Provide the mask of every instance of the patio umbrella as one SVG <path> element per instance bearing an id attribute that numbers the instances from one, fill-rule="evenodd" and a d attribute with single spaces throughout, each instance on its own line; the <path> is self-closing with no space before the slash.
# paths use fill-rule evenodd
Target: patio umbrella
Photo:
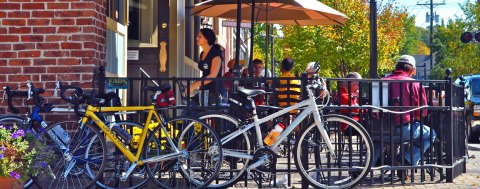
<path id="1" fill-rule="evenodd" d="M 343 25 L 348 17 L 340 12 L 316 0 L 255 0 L 255 7 L 252 6 L 252 0 L 242 0 L 241 11 L 241 21 L 252 21 L 252 17 L 251 12 L 254 11 L 255 15 L 254 22 L 263 22 L 273 24 L 296 25 L 306 26 L 307 25 Z M 192 14 L 200 16 L 205 16 L 229 19 L 237 19 L 237 0 L 209 0 L 204 2 L 196 4 L 192 10 Z"/>
<path id="2" fill-rule="evenodd" d="M 340 12 L 316 0 L 241 0 L 241 10 L 238 9 L 238 0 L 209 0 L 196 4 L 193 8 L 192 13 L 193 15 L 215 17 L 221 18 L 255 22 L 263 22 L 267 24 L 297 25 L 301 26 L 314 25 L 342 25 L 346 22 L 347 16 Z M 268 64 L 268 45 L 269 37 L 268 26 L 267 28 L 266 43 L 267 47 L 266 52 L 266 64 Z M 252 62 L 250 62 L 249 67 L 251 66 Z M 240 35 L 236 37 L 239 39 Z M 272 72 L 274 71 L 272 67 Z"/>

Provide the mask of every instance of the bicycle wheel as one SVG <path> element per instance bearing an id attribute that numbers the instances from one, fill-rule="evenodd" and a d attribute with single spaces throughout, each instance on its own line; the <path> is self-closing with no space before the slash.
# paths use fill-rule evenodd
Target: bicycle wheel
<path id="1" fill-rule="evenodd" d="M 36 178 L 38 183 L 44 188 L 89 188 L 94 184 L 102 174 L 106 163 L 106 145 L 104 137 L 100 132 L 98 128 L 89 124 L 85 124 L 83 128 L 79 128 L 77 122 L 62 123 L 51 125 L 45 129 L 47 138 L 47 147 L 50 152 L 52 160 L 44 171 L 41 172 Z M 54 131 L 59 128 L 58 126 L 63 129 L 68 137 L 59 137 L 58 132 Z M 61 149 L 58 144 L 60 140 L 67 148 L 65 149 Z M 51 133 L 54 133 L 55 138 L 52 138 Z M 90 145 L 90 148 L 85 148 Z"/>
<path id="2" fill-rule="evenodd" d="M 242 179 L 246 172 L 246 169 L 249 162 L 248 158 L 233 157 L 231 153 L 237 153 L 249 155 L 251 152 L 250 141 L 246 132 L 245 132 L 233 139 L 225 143 L 222 143 L 223 157 L 222 165 L 220 171 L 219 176 L 206 188 L 226 188 L 232 186 L 240 180 Z M 212 127 L 220 136 L 222 138 L 235 131 L 238 130 L 239 120 L 228 115 L 222 112 L 207 112 L 199 115 L 199 119 L 204 121 Z"/>
<path id="3" fill-rule="evenodd" d="M 116 188 L 131 189 L 138 188 L 146 184 L 149 180 L 148 174 L 144 168 L 137 166 L 129 176 L 126 180 L 121 181 L 121 177 L 127 172 L 131 165 L 131 163 L 115 145 L 112 141 L 108 140 L 106 141 L 107 147 L 107 163 L 102 175 L 96 183 L 99 187 L 110 189 Z M 108 126 L 118 126 L 125 129 L 133 137 L 132 141 L 129 145 L 130 149 L 132 153 L 136 154 L 138 149 L 138 141 L 142 133 L 144 127 L 138 123 L 127 121 L 121 121 L 119 122 L 112 123 Z M 160 154 L 158 150 L 152 149 L 151 150 L 150 154 Z M 88 143 L 87 150 L 93 147 L 92 143 Z M 158 141 L 154 141 L 156 145 L 158 145 Z"/>
<path id="4" fill-rule="evenodd" d="M 373 156 L 373 148 L 371 138 L 364 128 L 357 122 L 350 118 L 340 115 L 327 115 L 322 117 L 323 126 L 332 144 L 333 149 L 335 153 L 333 157 L 329 151 L 317 125 L 313 123 L 300 133 L 300 137 L 297 138 L 294 156 L 297 169 L 300 171 L 302 178 L 308 181 L 311 185 L 321 188 L 351 188 L 358 184 L 368 173 L 371 167 Z M 350 133 L 344 133 L 340 131 L 341 125 L 347 125 L 352 128 Z"/>
<path id="5" fill-rule="evenodd" d="M 167 123 L 156 128 L 148 138 L 145 144 L 151 144 L 156 137 L 160 137 L 160 146 L 149 145 L 145 145 L 145 148 L 160 148 L 161 155 L 156 157 L 161 158 L 167 155 L 175 153 L 175 149 L 179 150 L 182 156 L 178 158 L 159 160 L 154 163 L 146 163 L 144 167 L 146 167 L 150 176 L 156 184 L 163 188 L 204 188 L 213 181 L 219 173 L 222 159 L 222 151 L 220 143 L 220 139 L 216 133 L 207 125 L 202 121 L 190 118 L 177 118 L 167 122 Z M 171 138 L 176 146 L 172 146 L 167 137 Z M 144 158 L 149 158 L 154 157 L 146 153 Z M 165 127 L 166 133 L 161 130 Z"/>
<path id="6" fill-rule="evenodd" d="M 24 128 L 28 126 L 28 125 L 27 121 L 23 118 L 18 116 L 10 115 L 3 115 L 5 116 L 0 116 L 0 125 L 10 126 L 15 125 L 16 125 L 20 128 Z"/>

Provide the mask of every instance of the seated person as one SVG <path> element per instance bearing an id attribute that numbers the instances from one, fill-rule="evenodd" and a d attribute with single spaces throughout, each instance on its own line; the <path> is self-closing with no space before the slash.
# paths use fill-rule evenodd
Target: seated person
<path id="1" fill-rule="evenodd" d="M 288 106 L 290 106 L 296 104 L 301 98 L 299 94 L 296 94 L 301 92 L 300 84 L 300 80 L 280 80 L 279 82 L 280 86 L 277 90 L 279 94 L 277 98 L 278 98 L 278 105 L 283 107 Z M 291 73 L 291 69 L 292 71 L 294 65 L 294 61 L 290 58 L 285 58 L 281 63 L 281 75 L 278 76 L 280 77 L 291 78 L 296 77 Z M 287 89 L 288 90 L 292 91 L 292 94 L 288 95 Z M 291 102 L 288 101 L 290 98 Z"/>
<path id="2" fill-rule="evenodd" d="M 307 64 L 305 72 L 308 74 L 308 78 L 312 78 L 316 75 L 319 76 L 320 67 L 320 63 L 318 62 L 311 62 Z M 320 96 L 321 98 L 319 99 L 322 99 L 326 97 L 327 94 L 328 93 L 322 90 L 318 89 L 319 90 L 315 91 L 315 96 Z M 326 85 L 324 81 L 322 79 L 322 83 L 326 88 Z"/>
<path id="3" fill-rule="evenodd" d="M 435 131 L 426 125 L 421 125 L 419 121 L 421 117 L 427 117 L 427 110 L 418 110 L 413 112 L 413 118 L 410 113 L 399 115 L 395 115 L 394 123 L 395 133 L 404 133 L 401 137 L 403 141 L 411 143 L 410 148 L 414 149 L 405 149 L 405 157 L 402 157 L 411 165 L 418 165 L 422 155 L 431 145 L 430 136 L 435 139 L 436 135 Z M 398 102 L 394 102 L 393 106 L 420 106 L 427 105 L 427 101 L 425 89 L 417 82 L 404 82 L 400 83 L 390 83 L 391 91 L 389 94 L 389 99 L 402 99 Z M 411 77 L 416 73 L 415 60 L 412 56 L 406 55 L 402 55 L 397 62 L 393 73 L 382 79 L 389 80 L 415 80 Z M 377 148 L 374 148 L 374 156 L 373 163 L 375 164 L 381 154 L 381 149 Z M 411 130 L 413 133 L 413 137 L 410 137 Z M 421 138 L 423 138 L 423 143 L 420 144 Z M 403 98 L 399 98 L 401 94 Z M 410 154 L 412 150 L 414 154 Z M 413 162 L 410 158 L 413 157 Z"/>
<path id="4" fill-rule="evenodd" d="M 233 78 L 235 76 L 233 72 L 234 70 L 235 63 L 235 59 L 231 59 L 227 64 L 228 69 L 229 68 L 228 72 L 223 75 L 223 78 Z M 231 83 L 233 87 L 233 80 L 225 80 L 225 89 L 228 91 L 230 91 L 231 85 Z M 243 66 L 244 62 L 243 60 L 240 60 L 239 63 L 240 66 Z"/>
<path id="5" fill-rule="evenodd" d="M 259 59 L 254 59 L 253 61 L 254 71 L 253 76 L 256 77 L 265 77 L 265 72 L 263 61 Z M 267 77 L 271 77 L 272 76 L 270 70 L 267 69 L 267 75 L 266 75 Z"/>
<path id="6" fill-rule="evenodd" d="M 286 107 L 291 106 L 299 102 L 301 98 L 300 94 L 301 90 L 300 80 L 291 80 L 279 79 L 278 84 L 274 84 L 276 91 L 276 97 L 277 105 L 282 107 Z M 294 65 L 294 61 L 290 58 L 285 58 L 281 63 L 281 75 L 278 77 L 288 78 L 292 78 L 296 77 L 291 73 Z M 285 115 L 283 118 L 283 125 L 288 126 L 291 120 L 289 115 Z M 292 110 L 289 114 L 295 114 L 299 113 L 299 110 Z"/>
<path id="7" fill-rule="evenodd" d="M 253 62 L 253 66 L 254 70 L 253 77 L 258 78 L 264 78 L 265 76 L 265 71 L 263 67 L 263 61 L 259 59 L 254 59 Z M 265 95 L 257 95 L 254 99 L 256 105 L 264 105 L 265 103 Z M 266 86 L 265 83 L 259 80 L 257 80 L 257 81 L 253 83 L 253 88 L 258 89 L 265 89 Z M 270 72 L 267 72 L 267 77 L 271 77 L 271 76 Z"/>
<path id="8" fill-rule="evenodd" d="M 340 96 L 339 94 L 340 105 L 357 106 L 359 106 L 358 97 L 359 82 L 357 81 L 351 81 L 350 84 L 350 95 L 349 92 L 348 86 L 348 81 L 342 81 L 344 82 L 340 82 Z M 345 108 L 340 110 L 341 113 L 350 117 L 357 121 L 359 121 L 360 120 L 359 115 L 360 111 L 358 108 L 350 109 Z M 349 72 L 345 78 L 362 79 L 362 78 L 360 74 L 356 72 Z M 340 128 L 340 131 L 347 133 L 348 126 L 344 124 L 342 124 Z M 355 115 L 351 116 L 352 112 Z"/>

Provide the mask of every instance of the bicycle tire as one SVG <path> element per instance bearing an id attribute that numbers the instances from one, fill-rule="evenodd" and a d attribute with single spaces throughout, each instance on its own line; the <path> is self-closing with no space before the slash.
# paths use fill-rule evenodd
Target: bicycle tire
<path id="1" fill-rule="evenodd" d="M 246 174 L 246 169 L 250 160 L 246 158 L 229 157 L 225 152 L 226 150 L 231 151 L 239 152 L 247 154 L 251 154 L 251 149 L 250 140 L 246 131 L 240 135 L 230 141 L 226 143 L 222 143 L 223 157 L 222 167 L 220 171 L 219 175 L 216 180 L 206 187 L 209 188 L 226 188 L 230 187 L 234 185 L 242 179 Z M 237 130 L 240 124 L 239 120 L 223 112 L 219 111 L 210 111 L 197 115 L 201 121 L 203 120 L 212 127 L 214 128 L 217 133 L 219 133 L 221 138 Z"/>
<path id="2" fill-rule="evenodd" d="M 14 124 L 18 126 L 20 126 L 20 128 L 25 129 L 27 122 L 26 124 L 25 118 L 13 115 L 2 115 L 4 116 L 0 116 L 0 125 L 9 125 Z"/>
<path id="3" fill-rule="evenodd" d="M 149 180 L 148 174 L 145 169 L 137 166 L 134 170 L 125 181 L 121 181 L 119 177 L 126 173 L 131 164 L 131 163 L 119 150 L 111 141 L 107 141 L 107 163 L 104 170 L 102 175 L 96 183 L 97 186 L 107 189 L 113 189 L 117 188 L 128 189 L 132 189 L 141 187 L 146 184 Z M 142 133 L 140 132 L 145 128 L 140 124 L 135 122 L 129 121 L 120 121 L 118 122 L 110 123 L 109 126 L 119 126 L 123 128 L 127 128 L 127 132 L 129 132 L 133 138 L 131 143 L 129 144 L 133 154 L 137 150 L 134 144 L 137 136 L 139 137 Z M 87 149 L 91 147 L 90 143 L 87 147 Z"/>
<path id="4" fill-rule="evenodd" d="M 143 166 L 147 168 L 150 177 L 155 183 L 162 188 L 168 189 L 173 188 L 204 188 L 214 180 L 219 174 L 222 158 L 222 153 L 220 137 L 214 132 L 212 128 L 200 120 L 186 117 L 180 117 L 168 121 L 163 125 L 156 127 L 147 139 L 146 144 L 150 144 L 157 133 L 161 133 L 163 127 L 169 133 L 164 135 L 170 137 L 176 146 L 184 156 L 176 159 L 164 160 L 157 161 L 155 165 L 147 163 Z M 174 148 L 171 146 L 166 138 L 161 138 L 161 145 L 162 155 L 174 153 Z M 151 145 L 145 145 L 145 148 L 151 148 Z M 149 158 L 147 153 L 144 158 Z M 196 174 L 199 170 L 202 174 Z M 203 146 L 206 149 L 199 149 Z M 207 173 L 201 171 L 211 171 Z M 186 138 L 194 136 L 192 138 Z"/>
<path id="5" fill-rule="evenodd" d="M 91 188 L 100 177 L 105 167 L 106 161 L 106 145 L 104 137 L 100 130 L 95 126 L 86 123 L 83 128 L 78 128 L 78 122 L 75 125 L 55 124 L 48 126 L 45 130 L 46 133 L 53 131 L 54 127 L 61 125 L 68 134 L 71 140 L 65 143 L 69 153 L 64 156 L 64 150 L 60 149 L 51 139 L 47 140 L 47 145 L 50 149 L 56 161 L 52 161 L 48 166 L 48 171 L 44 171 L 38 175 L 36 181 L 44 188 Z M 84 151 L 86 150 L 84 146 L 88 143 L 93 145 L 94 141 L 97 147 L 92 153 Z M 92 175 L 94 170 L 97 175 Z"/>
<path id="6" fill-rule="evenodd" d="M 372 164 L 373 156 L 373 144 L 369 135 L 361 124 L 350 118 L 342 115 L 326 115 L 322 117 L 323 126 L 326 130 L 336 154 L 336 159 L 329 155 L 330 153 L 327 147 L 323 144 L 318 144 L 314 142 L 323 142 L 320 133 L 316 124 L 312 123 L 300 133 L 300 137 L 297 138 L 296 145 L 294 150 L 295 164 L 303 179 L 316 188 L 352 188 L 361 182 L 365 176 L 369 173 Z M 346 124 L 357 132 L 359 135 L 349 135 L 347 140 L 339 129 L 342 124 Z M 306 157 L 306 162 L 301 158 L 303 152 L 309 156 L 311 151 L 313 157 Z M 320 165 L 322 161 L 328 165 Z M 353 153 L 354 147 L 358 152 Z M 348 153 L 348 157 L 342 153 Z M 309 162 L 312 158 L 315 162 Z M 314 164 L 312 169 L 309 165 Z M 325 157 L 321 157 L 324 153 Z"/>

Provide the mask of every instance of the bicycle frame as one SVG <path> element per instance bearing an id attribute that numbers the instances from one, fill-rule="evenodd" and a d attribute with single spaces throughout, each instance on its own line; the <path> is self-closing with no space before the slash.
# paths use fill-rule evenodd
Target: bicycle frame
<path id="1" fill-rule="evenodd" d="M 48 127 L 48 125 L 39 114 L 40 110 L 39 108 L 35 106 L 33 109 L 32 113 L 27 113 L 26 117 L 28 122 L 28 124 L 27 122 L 29 128 L 33 129 L 33 121 L 40 123 L 40 126 L 44 129 Z M 47 133 L 51 140 L 65 153 L 69 150 L 68 149 L 60 140 L 56 134 L 54 134 L 52 130 L 48 130 Z"/>
<path id="2" fill-rule="evenodd" d="M 226 143 L 247 131 L 253 127 L 255 127 L 256 134 L 257 138 L 257 143 L 260 147 L 264 147 L 261 134 L 260 125 L 261 124 L 290 112 L 291 110 L 295 110 L 300 108 L 305 107 L 301 112 L 292 122 L 281 134 L 272 145 L 273 146 L 267 147 L 274 151 L 275 151 L 282 141 L 310 114 L 313 114 L 314 119 L 317 126 L 332 156 L 334 156 L 335 153 L 328 135 L 327 132 L 323 126 L 319 110 L 316 104 L 314 95 L 311 89 L 307 85 L 307 90 L 309 98 L 298 103 L 294 105 L 288 107 L 273 114 L 267 116 L 259 120 L 257 114 L 255 105 L 252 98 L 248 97 L 254 108 L 253 112 L 253 116 L 254 122 L 249 124 L 240 126 L 238 130 L 229 134 L 221 139 L 222 145 Z M 253 155 L 238 152 L 230 151 L 225 148 L 223 153 L 227 156 L 250 159 L 253 159 Z"/>
<path id="3" fill-rule="evenodd" d="M 153 116 L 161 122 L 160 126 L 163 132 L 168 133 L 163 125 L 165 121 L 156 113 L 154 105 L 148 106 L 136 106 L 114 107 L 95 107 L 88 105 L 84 116 L 81 121 L 81 129 L 84 125 L 90 118 L 105 134 L 125 156 L 134 165 L 142 165 L 149 162 L 155 162 L 161 160 L 165 160 L 174 159 L 185 155 L 181 152 L 180 152 L 168 134 L 166 136 L 168 143 L 173 147 L 175 152 L 173 153 L 150 158 L 144 160 L 140 160 L 140 158 L 145 140 L 149 131 L 149 127 L 148 126 L 151 121 Z M 117 138 L 107 125 L 94 113 L 99 112 L 120 112 L 123 111 L 148 111 L 148 115 L 143 128 L 142 134 L 140 137 L 140 141 L 138 145 L 138 150 L 136 154 L 133 154 L 130 150 L 125 147 L 123 142 Z"/>

